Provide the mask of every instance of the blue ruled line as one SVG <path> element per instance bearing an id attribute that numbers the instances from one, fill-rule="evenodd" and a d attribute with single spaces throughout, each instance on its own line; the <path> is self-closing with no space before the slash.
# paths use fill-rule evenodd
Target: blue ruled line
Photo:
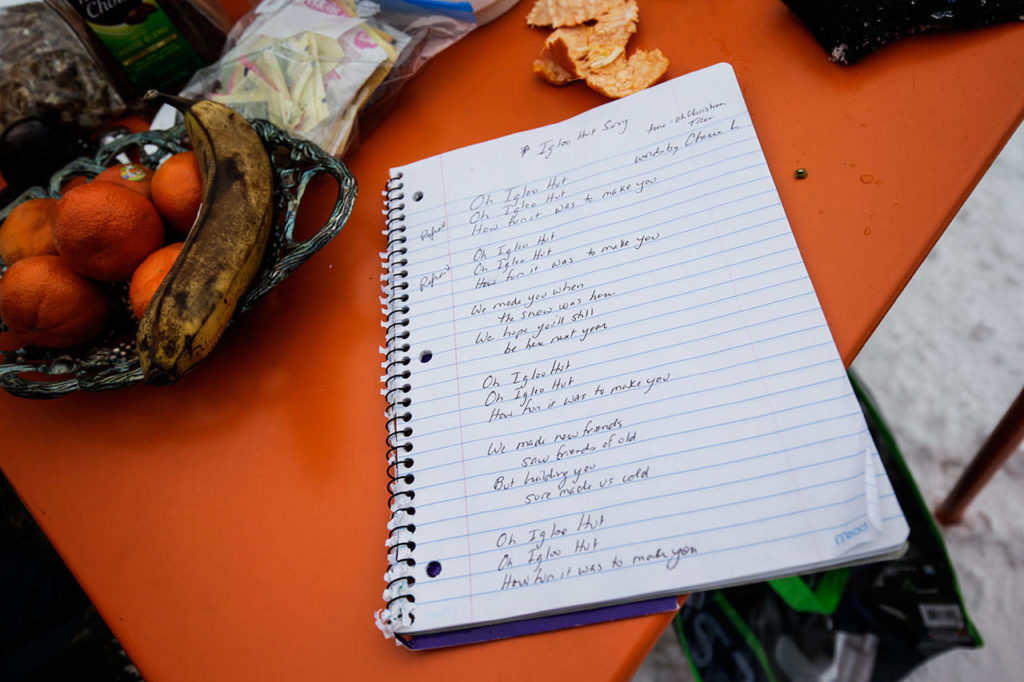
<path id="1" fill-rule="evenodd" d="M 759 288 L 743 292 L 736 293 L 722 298 L 693 305 L 676 310 L 660 312 L 647 318 L 629 320 L 623 324 L 615 325 L 619 328 L 659 317 L 697 309 L 735 300 L 745 296 L 764 292 L 777 287 L 800 282 L 807 282 L 806 278 L 801 271 L 801 276 L 796 278 L 763 286 Z M 659 332 L 673 330 L 677 330 L 714 320 L 722 317 L 760 308 L 771 304 L 789 300 L 785 298 L 777 301 L 764 303 L 727 313 L 717 317 L 712 317 L 685 323 L 672 328 L 660 329 Z M 432 366 L 418 369 L 417 376 L 427 375 L 441 372 L 453 366 L 454 362 L 433 364 Z M 799 266 L 801 263 L 788 263 L 783 265 L 756 273 L 735 278 L 735 282 L 761 276 L 766 273 Z M 456 339 L 456 334 L 446 334 L 427 340 L 421 341 L 417 339 L 415 343 L 419 346 L 431 347 L 431 343 L 447 338 Z M 730 284 L 733 283 L 729 281 L 706 286 L 691 290 L 688 294 Z M 560 358 L 576 353 L 557 353 L 548 358 L 540 358 L 536 362 L 545 362 L 556 357 Z M 802 292 L 798 295 L 813 295 L 813 291 L 808 287 L 808 291 Z M 492 341 L 498 343 L 507 339 L 499 337 Z M 626 307 L 613 312 L 624 312 L 630 308 Z M 487 345 L 483 344 L 464 344 L 471 347 L 475 345 Z M 551 348 L 551 341 L 545 345 Z M 485 358 L 478 358 L 471 361 L 478 361 Z M 754 325 L 747 325 L 739 328 L 745 328 Z M 679 279 L 686 279 L 685 275 Z M 601 317 L 605 313 L 594 317 Z"/>
<path id="2" fill-rule="evenodd" d="M 809 530 L 782 536 L 765 539 L 685 556 L 679 558 L 680 562 L 703 556 L 735 551 L 784 541 L 821 533 L 834 531 L 848 526 L 866 515 L 861 514 L 843 523 Z M 590 577 L 597 575 L 648 566 L 655 562 L 643 562 L 624 565 L 618 568 L 604 568 L 600 573 L 589 573 L 582 575 L 572 575 L 545 583 L 533 583 L 508 590 L 492 590 L 484 592 L 476 592 L 471 595 L 461 595 L 433 600 L 427 600 L 417 601 L 418 604 L 429 604 L 477 597 L 504 592 L 514 592 L 519 589 L 525 589 L 550 584 L 554 585 L 565 580 Z M 883 518 L 883 522 L 899 519 L 902 515 L 893 515 Z M 680 534 L 663 540 L 674 538 L 685 538 L 687 534 Z M 836 557 L 837 561 L 842 557 Z"/>
<path id="3" fill-rule="evenodd" d="M 736 299 L 751 294 L 759 294 L 775 288 L 806 281 L 802 278 L 797 278 L 739 294 L 733 294 L 717 300 L 653 314 L 647 317 L 636 318 L 624 324 L 616 325 L 617 330 L 628 326 L 650 321 L 659 317 L 669 316 Z M 798 294 L 741 308 L 709 317 L 704 317 L 673 327 L 660 328 L 655 333 L 677 332 L 692 327 L 703 325 L 752 310 L 756 310 L 803 297 L 814 296 L 814 291 L 805 291 Z M 815 304 L 815 307 L 769 318 L 757 323 L 744 324 L 725 331 L 699 337 L 691 338 L 661 349 L 674 348 L 699 341 L 705 341 L 723 335 L 750 329 L 799 315 L 821 311 Z M 540 357 L 532 361 L 532 365 L 547 364 L 549 360 L 561 359 L 599 348 L 619 345 L 651 336 L 649 333 L 637 336 L 621 339 L 597 346 L 592 346 L 573 352 L 556 353 L 548 357 Z M 416 373 L 418 376 L 453 367 L 453 363 Z M 468 360 L 472 363 L 493 358 L 487 355 Z M 433 383 L 417 384 L 417 388 L 433 386 L 445 381 L 441 380 Z M 463 376 L 467 378 L 491 373 L 488 370 Z M 452 395 L 461 395 L 471 391 L 460 391 Z M 615 312 L 624 312 L 629 308 L 624 308 Z M 782 267 L 792 267 L 791 263 Z M 496 343 L 504 339 L 495 339 Z"/>
<path id="4" fill-rule="evenodd" d="M 545 227 L 541 227 L 527 231 L 520 226 L 513 237 L 519 240 L 530 240 L 554 229 L 564 227 L 627 208 L 621 205 L 607 208 L 599 208 L 600 203 L 622 199 L 622 194 L 598 198 L 562 213 L 544 215 L 531 221 L 537 224 L 545 223 Z M 758 169 L 764 167 L 760 162 L 747 166 L 731 169 L 717 175 L 702 177 L 695 182 L 671 187 L 663 191 L 652 189 L 641 199 L 633 201 L 629 206 L 634 208 L 669 196 L 678 195 L 683 192 L 729 176 Z M 480 248 L 485 249 L 494 248 L 509 240 L 509 225 L 499 227 L 496 231 L 473 235 L 472 232 L 452 238 L 453 242 L 477 237 L 472 246 L 452 251 L 453 255 L 462 255 L 476 252 Z M 651 216 L 659 212 L 708 198 L 724 190 L 718 189 L 713 191 L 679 198 L 678 202 L 635 215 L 637 217 Z M 421 226 L 427 226 L 436 220 L 416 214 L 416 222 L 407 223 L 405 232 L 414 231 Z M 763 174 L 753 178 L 735 183 L 731 188 L 755 182 L 771 182 L 771 174 Z M 566 241 L 593 230 L 588 229 L 564 233 L 557 235 L 559 241 Z M 686 175 L 700 172 L 696 169 L 658 180 L 658 185 L 662 186 Z M 445 233 L 455 229 L 466 229 L 472 224 L 468 222 L 446 224 Z M 751 151 L 716 162 L 714 166 L 755 152 Z M 422 243 L 422 248 L 427 251 L 432 250 L 440 242 Z M 440 255 L 423 258 L 420 263 L 428 263 L 442 259 Z M 613 180 L 605 184 L 615 184 L 627 181 L 634 176 L 626 176 Z M 590 185 L 587 189 L 570 196 L 584 195 L 596 190 Z M 740 199 L 745 199 L 770 193 L 767 189 Z M 581 248 L 598 244 L 600 240 L 575 246 L 571 248 Z M 487 234 L 496 238 L 492 241 L 484 242 L 480 239 Z M 702 210 L 679 217 L 691 217 L 709 209 Z M 600 209 L 587 212 L 583 212 L 584 207 L 594 207 Z M 475 210 L 465 210 L 456 213 L 473 214 Z M 500 220 L 508 215 L 498 215 L 494 220 Z M 778 204 L 777 200 L 768 205 L 770 207 Z M 603 172 L 595 175 L 607 176 Z M 717 206 L 724 206 L 736 200 Z M 565 201 L 568 197 L 557 200 Z M 495 204 L 499 209 L 502 204 Z M 534 247 L 542 246 L 535 243 Z M 619 169 L 612 169 L 609 173 Z"/>
<path id="5" fill-rule="evenodd" d="M 680 159 L 657 166 L 645 167 L 647 173 L 664 170 L 678 165 L 691 163 L 702 157 L 718 154 L 732 147 L 751 143 L 755 145 L 750 150 L 722 159 L 703 163 L 693 171 L 698 172 L 702 169 L 751 154 L 762 154 L 755 134 L 745 137 L 740 137 L 720 145 L 703 147 L 702 151 L 686 154 Z M 452 199 L 446 202 L 420 206 L 416 216 L 440 215 L 446 207 L 448 216 L 469 215 L 474 211 L 468 207 L 479 195 L 515 190 L 530 182 L 499 187 Z M 587 184 L 588 188 L 593 189 L 592 183 L 588 182 L 594 178 L 602 178 L 620 171 L 637 168 L 637 164 L 631 161 L 582 175 L 568 181 L 567 186 L 583 183 Z M 612 161 L 621 157 L 629 158 L 642 150 L 653 149 L 672 140 L 679 136 L 675 134 L 660 139 L 650 141 L 641 146 L 607 157 L 601 161 Z M 562 170 L 552 176 L 572 176 L 582 170 L 594 170 L 595 163 L 587 163 L 575 167 Z M 747 123 L 735 129 L 753 132 L 752 125 Z M 575 192 L 572 196 L 584 195 L 587 190 Z M 458 209 L 458 204 L 467 203 L 466 209 Z M 715 124 L 710 123 L 692 130 L 702 129 Z M 745 110 L 735 116 L 749 116 Z M 459 222 L 464 226 L 468 222 Z M 543 189 L 538 194 L 549 190 Z"/>
<path id="6" fill-rule="evenodd" d="M 854 496 L 842 501 L 828 503 L 808 508 L 801 508 L 771 516 L 761 516 L 743 521 L 713 527 L 687 531 L 686 536 L 715 532 L 737 528 L 846 505 L 865 497 L 866 493 L 862 492 Z M 544 538 L 543 544 L 559 542 L 578 536 L 592 536 L 614 528 L 620 528 L 645 522 L 669 519 L 695 513 L 691 510 L 625 522 L 619 524 L 604 526 L 599 530 L 594 529 L 574 532 L 552 538 Z M 642 540 L 580 552 L 564 553 L 556 557 L 547 557 L 542 560 L 544 564 L 608 551 L 617 550 L 637 545 L 658 542 L 666 538 Z M 536 542 L 524 543 L 513 546 L 505 546 L 476 552 L 445 557 L 436 557 L 432 560 L 442 563 L 465 558 L 471 556 L 475 558 L 484 555 L 528 549 L 530 545 L 541 544 Z M 846 482 L 863 475 L 862 471 L 853 476 L 786 492 L 782 494 L 791 494 L 812 488 Z M 440 578 L 432 579 L 430 583 L 462 579 L 470 576 L 469 572 Z M 509 565 L 500 570 L 530 567 L 531 561 L 526 563 Z M 493 570 L 472 573 L 473 577 L 482 576 L 499 572 L 499 568 Z M 753 500 L 742 500 L 728 505 L 719 505 L 718 508 L 748 503 Z M 892 493 L 879 496 L 879 500 L 896 496 Z M 875 477 L 884 477 L 883 473 Z"/>
<path id="7" fill-rule="evenodd" d="M 864 449 L 860 449 L 856 453 L 827 460 L 822 460 L 809 464 L 743 479 L 735 479 L 711 485 L 679 491 L 688 493 L 733 485 L 798 471 L 806 469 L 847 460 L 862 455 Z M 528 504 L 522 503 L 496 508 L 461 514 L 451 517 L 432 520 L 424 523 L 416 523 L 417 527 L 437 524 L 454 520 L 463 520 L 476 516 L 487 515 L 512 510 L 520 510 L 525 507 L 560 501 L 567 499 L 563 497 L 556 497 L 548 499 L 541 500 Z M 631 485 L 631 481 L 618 483 L 602 488 L 595 488 L 575 494 L 569 497 L 577 498 L 596 492 L 600 492 Z M 688 472 L 684 470 L 674 470 L 659 475 L 650 477 L 644 480 L 652 480 L 679 475 Z M 445 502 L 484 495 L 493 494 L 494 490 L 477 493 L 447 500 Z M 633 502 L 640 502 L 659 497 L 653 496 L 649 498 L 633 498 Z M 434 504 L 423 505 L 412 503 L 417 510 Z"/>
<path id="8" fill-rule="evenodd" d="M 634 505 L 634 501 L 630 500 L 572 512 L 564 513 L 535 520 L 473 531 L 436 539 L 419 542 L 418 545 L 425 547 L 455 540 L 464 540 L 467 536 L 485 535 L 553 522 L 571 515 L 592 514 Z M 784 490 L 739 501 L 720 504 L 640 520 L 635 522 L 655 520 L 668 517 L 721 509 L 734 505 L 766 500 L 798 492 L 802 492 L 815 488 L 849 481 L 864 475 L 862 471 L 852 476 L 813 484 L 798 488 Z M 739 464 L 762 458 L 850 438 L 855 438 L 867 434 L 866 428 L 856 432 L 801 445 L 732 460 L 693 467 L 681 473 L 692 473 L 718 467 Z M 647 497 L 648 501 L 669 499 L 680 495 L 679 490 Z M 627 525 L 633 521 L 602 528 L 614 528 L 620 525 Z"/>
<path id="9" fill-rule="evenodd" d="M 660 400 L 692 396 L 721 389 L 734 387 L 773 377 L 777 377 L 813 368 L 832 364 L 836 361 L 832 357 L 818 362 L 785 369 L 769 374 L 761 374 L 728 384 L 717 384 L 692 391 L 674 394 Z M 543 396 L 555 395 L 564 390 L 578 390 L 582 387 L 613 380 L 628 375 L 634 375 L 641 371 L 649 372 L 674 363 L 672 360 L 659 364 L 621 373 L 617 375 L 604 376 L 585 382 L 578 383 L 564 389 L 544 391 Z M 663 384 L 665 385 L 742 366 L 759 363 L 765 360 L 795 352 L 795 350 L 770 356 L 760 357 L 725 367 L 684 375 L 674 376 Z M 624 393 L 640 390 L 639 386 L 635 389 L 630 389 L 618 392 L 592 396 L 587 399 L 589 403 L 600 401 L 619 396 Z M 454 409 L 445 412 L 433 413 L 432 418 L 454 414 L 458 411 Z M 626 409 L 632 409 L 659 402 L 652 401 L 647 403 L 632 404 Z M 820 347 L 828 344 L 822 343 L 798 349 L 805 350 Z M 516 448 L 515 452 L 532 449 L 532 447 Z M 435 467 L 417 468 L 417 471 L 425 471 Z M 428 401 L 418 401 L 419 405 Z"/>
<path id="10" fill-rule="evenodd" d="M 819 386 L 846 378 L 845 374 L 838 376 L 769 393 L 760 394 L 724 403 L 713 405 L 709 405 L 685 411 L 673 413 L 672 418 L 674 419 L 710 410 L 717 410 L 723 408 L 766 399 L 787 393 L 801 390 L 815 386 Z M 530 467 L 516 466 L 501 470 L 496 470 L 429 484 L 416 486 L 417 493 L 426 489 L 468 481 L 472 479 L 486 477 L 509 472 L 525 470 L 550 464 L 552 466 L 573 458 L 569 457 L 553 462 L 539 463 Z M 663 397 L 643 403 L 637 403 L 621 409 L 622 411 L 640 409 L 664 402 L 673 401 L 719 388 L 726 388 L 777 375 L 765 375 L 731 384 Z M 638 422 L 630 423 L 629 427 L 637 427 L 654 422 L 663 421 L 663 416 Z M 517 455 L 521 452 L 534 449 L 534 446 L 523 448 L 518 448 L 502 453 L 506 455 Z M 639 460 L 624 462 L 614 466 L 634 464 L 658 458 L 658 456 Z M 568 441 L 546 442 L 543 446 L 551 446 Z M 633 445 L 655 439 L 651 438 L 631 443 Z M 770 416 L 778 413 L 778 411 L 773 411 L 760 416 Z M 424 470 L 416 468 L 412 473 L 417 474 Z M 601 398 L 617 397 L 612 394 L 607 394 Z M 599 432 L 592 435 L 599 438 L 604 432 Z M 816 364 L 831 364 L 831 360 Z M 788 370 L 779 374 L 787 373 L 794 370 Z M 601 451 L 606 452 L 613 448 L 609 448 Z M 439 500 L 428 504 L 440 503 Z M 594 469 L 593 471 L 601 471 L 604 469 Z M 625 425 L 619 429 L 626 429 Z M 550 428 L 549 425 L 542 428 Z"/>
<path id="11" fill-rule="evenodd" d="M 678 358 L 655 365 L 647 366 L 608 378 L 614 378 L 628 374 L 651 370 L 665 366 L 678 364 L 692 360 L 700 359 L 732 350 L 736 350 L 775 340 L 793 333 L 789 332 L 783 335 L 750 341 L 745 343 L 732 345 L 726 349 L 709 353 Z M 826 341 L 765 356 L 761 356 L 735 364 L 688 374 L 680 378 L 691 378 L 776 358 L 802 351 L 816 349 L 824 346 L 833 347 L 834 343 L 831 338 Z M 667 350 L 671 350 L 687 343 L 683 342 L 619 356 L 617 360 L 622 361 L 653 353 L 662 353 Z M 417 405 L 450 398 L 476 391 L 481 389 L 471 389 L 465 392 L 460 391 L 432 398 L 421 398 L 417 400 Z M 574 372 L 582 371 L 605 363 L 603 361 L 572 367 Z M 462 380 L 491 374 L 490 368 L 468 375 L 462 375 Z M 417 390 L 450 383 L 441 380 L 427 384 L 418 384 Z M 558 356 L 560 358 L 574 356 L 589 352 L 589 348 L 572 353 Z M 768 303 L 750 308 L 754 309 L 772 304 Z M 546 358 L 537 362 L 547 362 Z M 549 378 L 554 375 L 548 375 L 544 378 Z"/>
<path id="12" fill-rule="evenodd" d="M 544 216 L 533 221 L 544 226 L 529 232 L 520 225 L 513 235 L 508 233 L 512 228 L 501 228 L 498 233 L 500 238 L 485 244 L 476 243 L 464 249 L 453 251 L 452 255 L 464 260 L 480 250 L 493 249 L 512 240 L 527 242 L 537 236 L 537 241 L 507 255 L 524 254 L 531 256 L 535 250 L 549 247 L 554 250 L 542 259 L 555 260 L 562 256 L 607 244 L 608 240 L 623 236 L 617 233 L 575 245 L 570 243 L 577 237 L 597 232 L 622 223 L 623 219 L 612 217 L 617 212 L 633 209 L 666 196 L 677 194 L 674 190 L 625 205 L 613 206 L 602 210 L 579 213 L 571 218 L 566 214 Z M 780 210 L 781 206 L 769 175 L 764 175 L 668 204 L 640 213 L 630 213 L 629 220 L 649 219 L 636 225 L 636 229 L 647 229 L 681 223 L 703 214 L 713 214 L 723 208 L 765 196 L 768 203 L 713 220 L 702 220 L 692 227 L 675 231 L 665 239 L 672 239 L 690 232 L 759 212 L 773 209 Z M 768 184 L 767 188 L 684 213 L 672 213 L 692 203 L 753 183 Z M 428 267 L 432 262 L 447 260 L 440 255 L 428 257 L 421 253 L 416 262 L 416 267 L 427 272 L 435 268 Z M 475 283 L 477 274 L 452 279 L 452 283 L 469 280 Z M 538 244 L 540 236 L 555 231 L 554 239 Z M 568 231 L 574 223 L 583 223 L 577 231 Z M 429 301 L 443 296 L 424 296 L 420 301 Z M 655 219 L 656 214 L 670 213 L 669 217 Z M 495 252 L 487 258 L 497 260 L 501 257 Z M 473 290 L 476 286 L 456 291 L 462 293 Z M 587 258 L 595 258 L 605 254 L 596 254 Z M 526 265 L 533 260 L 519 264 Z M 620 249 L 608 253 L 618 253 Z"/>
<path id="13" fill-rule="evenodd" d="M 848 391 L 844 391 L 841 395 L 823 400 L 796 406 L 780 409 L 754 418 L 759 418 L 763 416 L 789 411 L 836 400 L 851 396 Z M 566 425 L 575 422 L 581 421 L 582 417 L 574 417 L 567 420 L 546 424 L 542 427 L 548 429 Z M 840 376 L 834 377 L 810 384 L 799 386 L 783 391 L 796 390 L 808 386 L 842 380 L 847 378 L 845 374 Z M 484 437 L 467 440 L 460 440 L 461 445 L 465 445 L 491 439 L 494 436 L 486 436 Z M 501 434 L 503 438 L 533 431 L 541 427 L 534 427 L 514 432 Z M 420 451 L 421 458 L 425 452 L 427 454 L 433 452 L 441 451 L 455 445 L 447 445 L 434 448 L 430 448 Z M 590 415 L 591 419 L 618 413 L 620 410 L 608 410 Z M 659 417 L 654 419 L 637 422 L 633 422 L 630 426 L 637 426 L 654 421 L 659 421 L 666 417 Z M 451 431 L 454 427 L 441 429 L 425 434 L 431 436 L 448 431 Z M 751 419 L 750 417 L 738 420 L 732 421 L 717 425 L 719 426 L 737 423 Z M 467 427 L 489 423 L 487 422 L 476 422 L 478 423 L 465 425 Z M 602 431 L 595 431 L 593 435 L 598 436 Z M 711 408 L 703 407 L 696 411 L 705 410 Z M 567 438 L 563 441 L 574 440 L 574 438 Z M 737 402 L 745 402 L 751 399 L 745 399 Z M 728 405 L 729 403 L 716 406 L 720 407 Z M 510 418 L 501 421 L 509 421 Z M 653 401 L 651 404 L 660 401 Z M 685 412 L 676 414 L 686 414 Z M 420 438 L 424 434 L 419 434 Z"/>
<path id="14" fill-rule="evenodd" d="M 645 223 L 638 225 L 636 229 L 648 229 L 671 224 L 687 218 L 691 218 L 699 214 L 712 212 L 725 206 L 759 196 L 770 195 L 774 197 L 772 202 L 758 207 L 713 220 L 703 221 L 699 224 L 676 232 L 666 237 L 666 239 L 671 239 L 696 230 L 706 229 L 713 225 L 726 222 L 756 213 L 766 211 L 770 209 L 782 209 L 773 186 L 771 188 L 746 196 L 731 200 L 715 206 L 707 207 L 689 214 L 675 215 L 666 220 L 652 223 Z M 421 306 L 425 303 L 435 300 L 444 300 L 448 293 L 416 297 L 413 301 L 417 306 Z M 738 233 L 756 227 L 786 220 L 784 216 L 780 215 L 770 220 L 735 231 Z M 730 235 L 726 233 L 725 235 L 716 235 L 711 238 L 688 244 L 668 250 L 669 252 L 692 247 L 710 240 Z M 580 250 L 605 242 L 610 238 L 614 238 L 619 235 L 614 235 L 572 248 L 572 250 Z M 556 284 L 561 279 L 558 278 L 532 285 L 530 288 L 544 287 Z M 590 214 L 571 221 L 564 221 L 554 226 L 559 228 L 572 222 L 594 217 L 601 214 Z M 587 232 L 616 224 L 622 221 L 615 221 L 604 225 L 593 225 L 587 224 Z M 476 275 L 470 275 L 451 280 L 452 288 L 456 282 L 471 279 L 475 281 Z M 474 287 L 454 291 L 459 295 L 479 290 Z M 440 257 L 421 259 L 417 261 L 417 266 L 440 258 Z M 649 213 L 664 211 L 678 206 L 679 205 L 665 206 Z M 420 314 L 427 314 L 443 310 L 445 306 L 440 307 Z M 550 227 L 537 231 L 537 233 L 545 233 L 554 229 L 554 227 Z M 574 234 L 556 237 L 562 242 Z M 517 237 L 528 238 L 532 233 L 521 234 L 517 233 Z M 629 263 L 638 262 L 650 258 L 648 256 Z M 587 256 L 588 259 L 600 257 L 602 253 L 594 256 Z M 615 253 L 622 253 L 620 249 L 603 255 Z M 724 188 L 716 191 L 725 191 L 733 188 Z M 507 242 L 510 237 L 506 237 L 502 242 Z M 541 244 L 530 248 L 541 248 Z M 475 250 L 475 246 L 465 251 Z M 549 257 L 553 259 L 557 256 L 553 254 Z M 479 300 L 490 300 L 486 297 Z M 497 286 L 507 282 L 500 282 Z M 567 249 L 561 253 L 567 253 Z M 641 214 L 641 217 L 648 214 Z M 519 293 L 527 290 L 523 289 Z"/>
<path id="15" fill-rule="evenodd" d="M 788 247 L 740 261 L 731 262 L 701 271 L 675 277 L 673 281 L 681 281 L 733 268 L 757 261 L 796 252 L 795 248 Z M 645 271 L 641 274 L 646 277 L 653 273 L 678 267 L 723 254 L 723 253 L 756 245 L 786 236 L 781 233 L 720 251 Z M 697 292 L 742 281 L 787 268 L 804 265 L 799 258 L 795 261 L 758 271 L 750 274 L 731 278 L 723 281 L 686 290 L 685 295 L 691 295 Z M 547 313 L 518 319 L 506 324 L 510 325 L 530 324 L 534 320 L 551 315 L 570 315 L 574 308 L 554 309 Z M 647 290 L 664 288 L 661 282 L 651 282 L 629 290 L 615 292 L 614 297 L 627 296 L 641 293 Z M 641 275 L 628 275 L 612 280 L 602 280 L 600 286 L 604 287 L 634 280 Z M 550 302 L 567 296 L 580 295 L 582 290 L 575 290 L 561 293 L 543 299 L 544 302 Z M 446 319 L 440 321 L 418 326 L 416 332 L 420 333 L 432 327 L 451 324 L 451 320 Z M 452 338 L 451 333 L 424 339 L 416 339 L 417 344 L 429 344 L 441 339 Z M 489 324 L 481 327 L 459 330 L 460 334 L 495 328 L 501 325 Z M 605 299 L 583 301 L 577 308 L 584 308 Z M 535 285 L 514 293 L 509 296 L 515 296 L 531 289 L 537 289 Z M 647 259 L 646 257 L 625 264 L 630 265 Z M 489 314 L 505 312 L 505 310 L 490 310 Z M 621 312 L 623 307 L 603 314 L 610 312 Z M 614 265 L 605 270 L 611 270 L 620 266 Z M 760 290 L 755 289 L 744 293 L 753 293 Z M 473 320 L 472 317 L 459 320 Z M 473 303 L 477 303 L 482 299 L 476 299 Z M 700 305 L 709 305 L 718 301 Z M 776 222 L 782 218 L 771 221 Z"/>

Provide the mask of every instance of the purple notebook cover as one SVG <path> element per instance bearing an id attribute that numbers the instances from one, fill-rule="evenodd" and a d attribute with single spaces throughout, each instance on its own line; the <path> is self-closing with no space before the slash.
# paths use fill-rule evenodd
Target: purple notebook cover
<path id="1" fill-rule="evenodd" d="M 678 606 L 676 596 L 660 598 L 534 618 L 518 621 L 473 627 L 450 631 L 406 637 L 398 635 L 397 639 L 407 648 L 415 650 L 425 650 L 483 642 L 580 626 L 677 610 Z"/>

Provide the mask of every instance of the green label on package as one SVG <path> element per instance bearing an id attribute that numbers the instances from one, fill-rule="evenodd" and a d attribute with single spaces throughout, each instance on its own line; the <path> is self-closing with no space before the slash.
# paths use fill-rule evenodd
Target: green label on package
<path id="1" fill-rule="evenodd" d="M 141 93 L 149 89 L 175 91 L 198 69 L 204 65 L 198 53 L 181 34 L 155 0 L 70 0 L 72 4 L 117 61 L 123 65 L 133 86 Z"/>

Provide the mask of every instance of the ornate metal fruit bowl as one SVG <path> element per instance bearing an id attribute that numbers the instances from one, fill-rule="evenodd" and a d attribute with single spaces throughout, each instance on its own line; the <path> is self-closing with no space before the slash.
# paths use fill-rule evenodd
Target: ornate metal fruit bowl
<path id="1" fill-rule="evenodd" d="M 289 135 L 269 122 L 257 120 L 251 123 L 263 141 L 271 160 L 275 181 L 273 230 L 261 269 L 235 311 L 237 318 L 337 235 L 350 215 L 356 194 L 355 178 L 344 164 L 314 144 Z M 100 392 L 144 381 L 135 345 L 137 323 L 130 311 L 127 294 L 127 283 L 112 285 L 115 302 L 109 326 L 102 336 L 87 344 L 71 348 L 53 350 L 29 346 L 9 351 L 0 351 L 0 387 L 15 396 L 29 398 L 55 398 L 80 390 Z M 127 134 L 102 144 L 91 158 L 83 157 L 72 162 L 53 175 L 47 188 L 35 187 L 28 190 L 0 212 L 0 222 L 19 203 L 30 198 L 47 197 L 59 198 L 61 189 L 68 180 L 76 176 L 93 177 L 109 166 L 132 160 L 154 169 L 162 158 L 186 149 L 184 126 L 169 130 Z M 313 235 L 303 241 L 296 241 L 294 232 L 298 206 L 310 181 L 321 173 L 332 176 L 338 183 L 338 199 L 326 223 Z M 0 278 L 6 268 L 0 262 Z"/>

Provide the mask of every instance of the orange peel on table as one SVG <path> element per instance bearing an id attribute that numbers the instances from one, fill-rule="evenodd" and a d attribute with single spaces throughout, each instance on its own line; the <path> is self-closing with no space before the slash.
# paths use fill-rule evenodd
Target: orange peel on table
<path id="1" fill-rule="evenodd" d="M 620 4 L 623 0 L 537 0 L 526 20 L 528 25 L 536 27 L 542 27 L 549 26 L 554 28 L 577 25 L 594 19 L 616 5 Z"/>
<path id="2" fill-rule="evenodd" d="M 584 79 L 591 69 L 609 65 L 625 52 L 625 47 L 631 35 L 635 32 L 638 19 L 638 7 L 635 0 L 616 0 L 619 4 L 598 17 L 594 25 L 581 25 L 558 28 L 547 38 L 534 70 L 543 75 L 538 69 L 539 64 L 557 74 L 566 73 L 570 80 Z M 569 81 L 561 80 L 557 84 Z"/>
<path id="3" fill-rule="evenodd" d="M 534 72 L 549 83 L 556 85 L 562 85 L 579 79 L 579 77 L 565 69 L 556 61 L 552 59 L 542 57 L 534 61 L 533 68 Z"/>
<path id="4" fill-rule="evenodd" d="M 644 89 L 655 83 L 667 71 L 668 59 L 657 49 L 647 52 L 639 49 L 629 57 L 621 56 L 609 65 L 590 71 L 585 80 L 588 86 L 608 98 L 620 98 Z"/>
<path id="5" fill-rule="evenodd" d="M 630 56 L 626 57 L 626 46 L 639 21 L 639 12 L 636 0 L 615 0 L 613 4 L 604 3 L 605 10 L 594 16 L 582 13 L 595 23 L 561 26 L 553 31 L 533 65 L 534 72 L 549 83 L 560 85 L 582 79 L 594 90 L 608 97 L 619 98 L 646 88 L 658 80 L 668 68 L 668 60 L 658 49 L 647 52 L 640 50 Z M 596 4 L 590 0 L 538 0 L 530 17 L 540 8 L 549 9 L 552 3 L 558 2 L 560 7 L 574 2 L 591 10 Z"/>

